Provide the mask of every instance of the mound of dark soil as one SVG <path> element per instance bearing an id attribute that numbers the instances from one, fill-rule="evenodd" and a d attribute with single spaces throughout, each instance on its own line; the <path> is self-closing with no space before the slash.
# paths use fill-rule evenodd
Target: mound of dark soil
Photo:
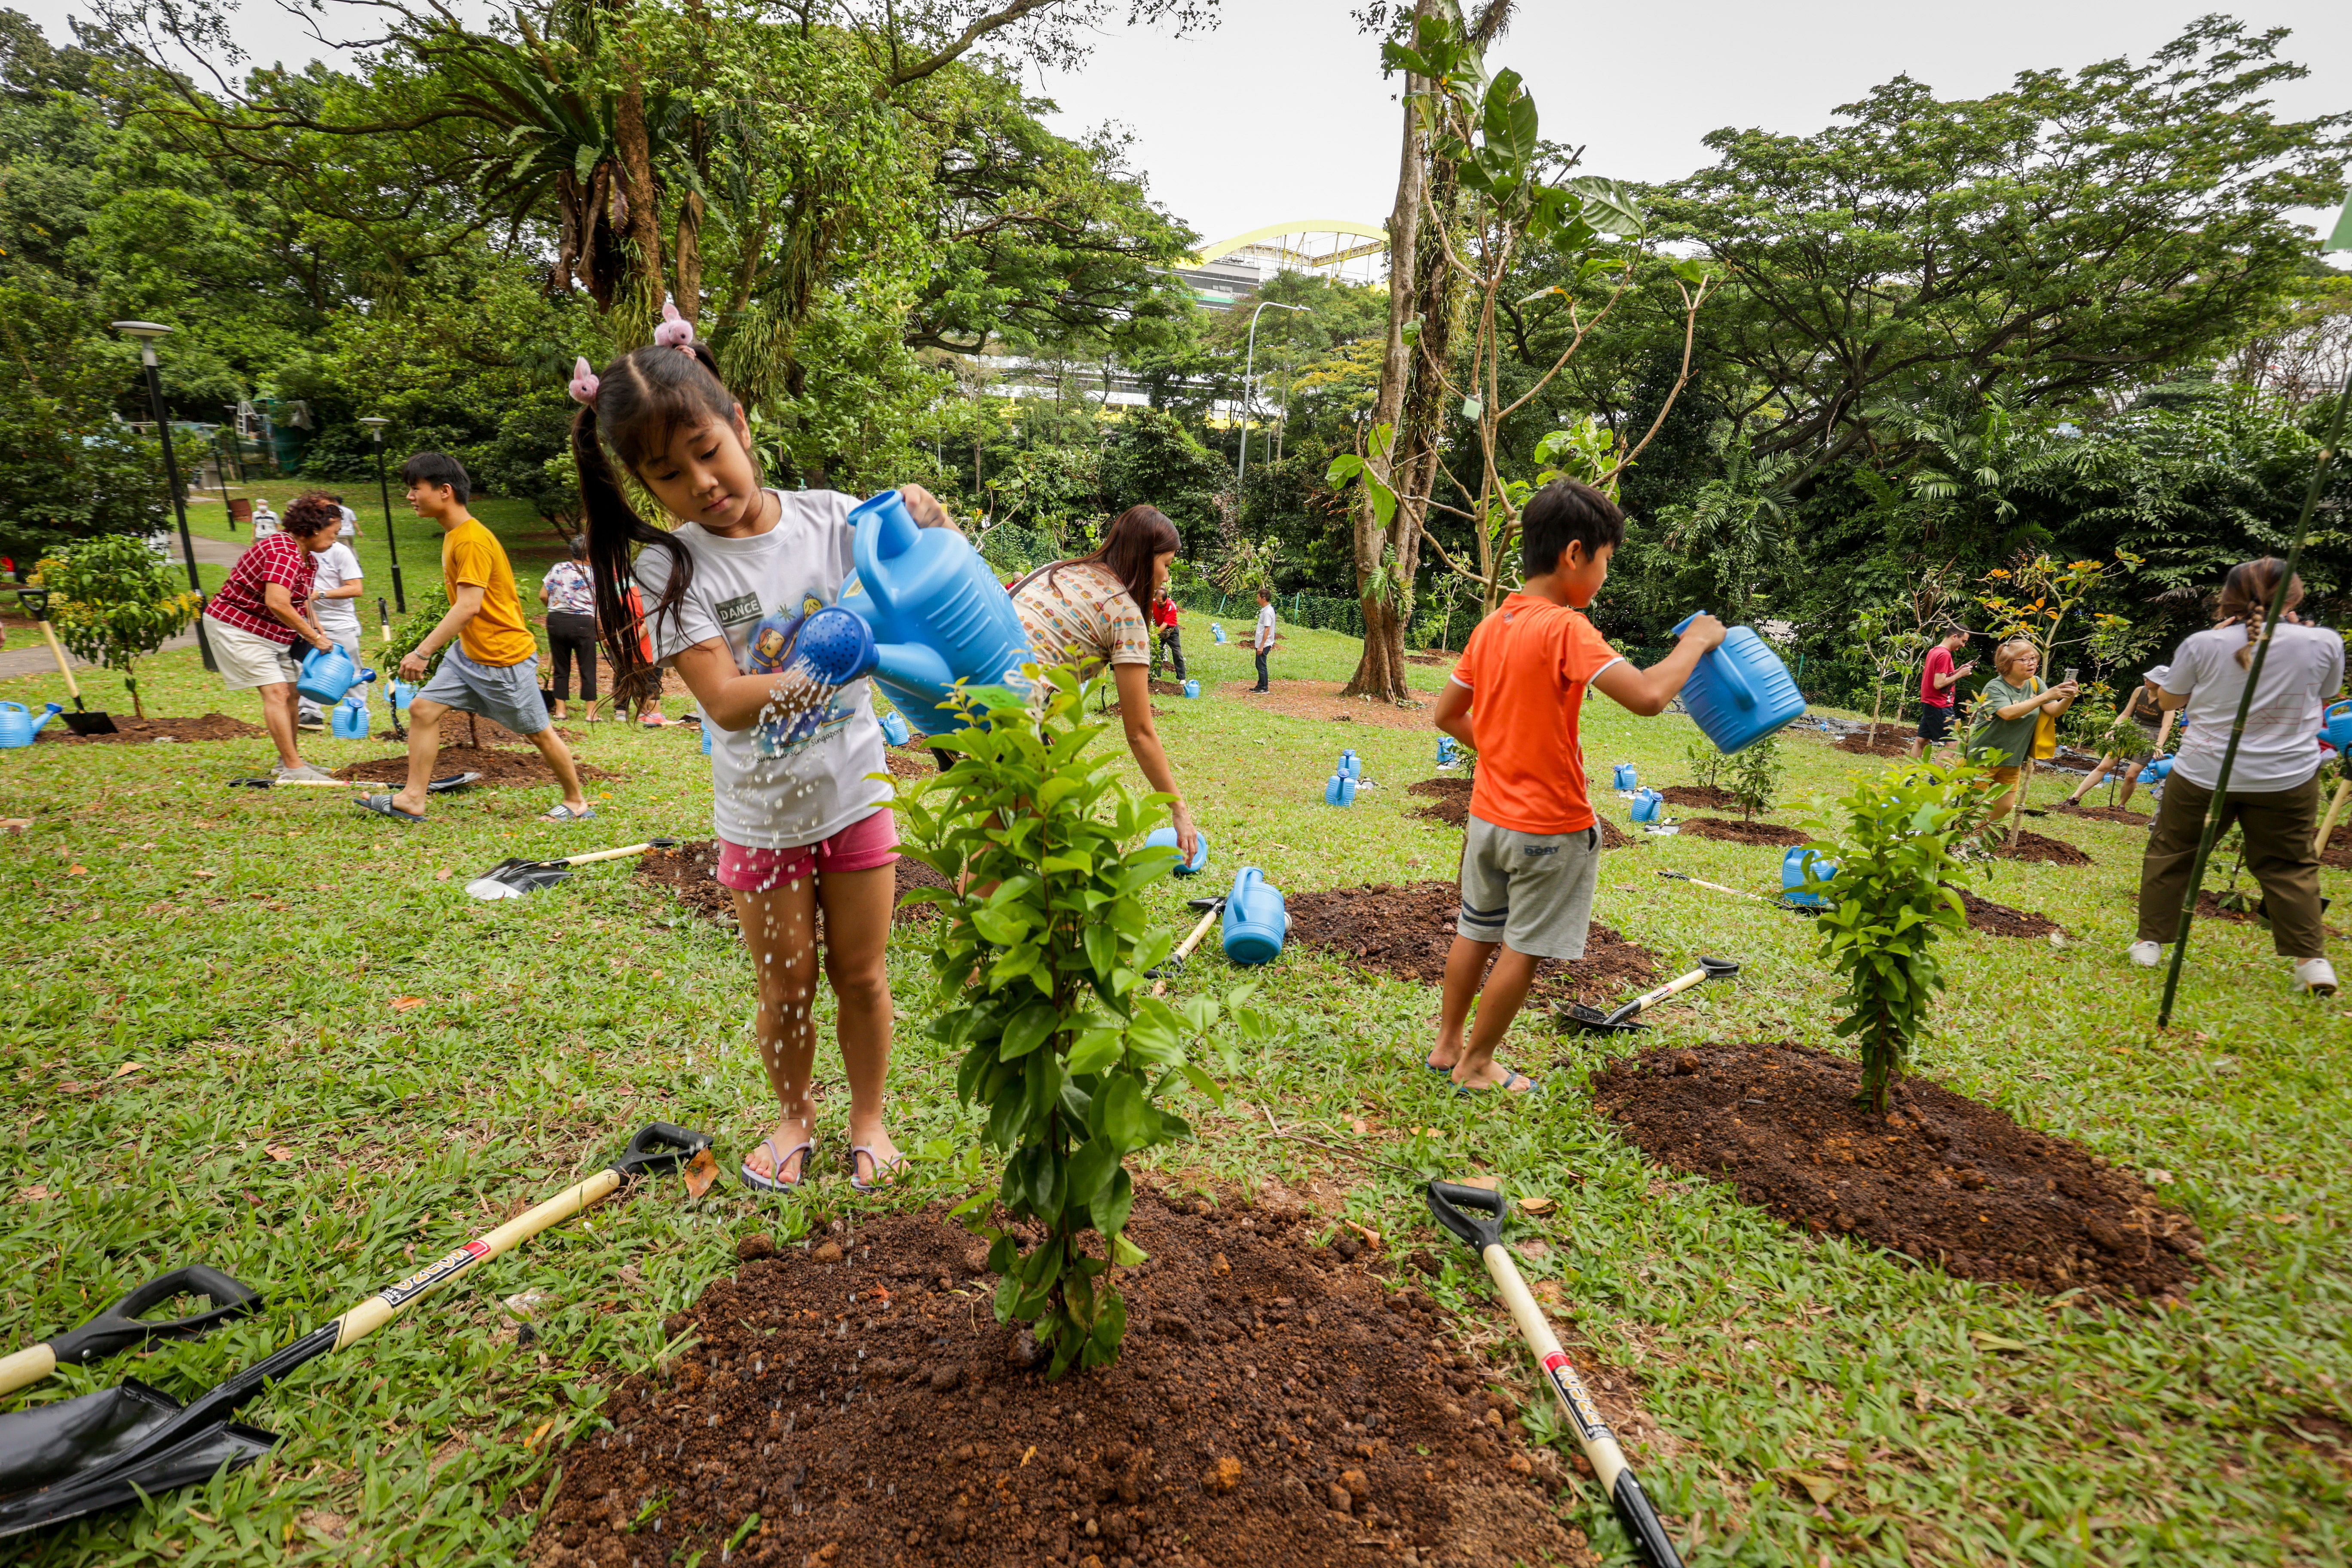
<path id="1" fill-rule="evenodd" d="M 2063 804 L 2051 807 L 2053 814 L 2068 816 L 2074 816 L 2129 826 L 2145 826 L 2152 820 L 2150 815 L 2118 806 L 2068 806 Z"/>
<path id="2" fill-rule="evenodd" d="M 1886 757 L 1908 757 L 1911 739 L 1901 731 L 1894 731 L 1892 737 L 1874 740 L 1863 731 L 1853 731 L 1840 736 L 1835 743 L 1839 750 L 1853 754 Z M 1882 735 L 1887 734 L 1893 727 L 1882 725 L 1878 728 Z"/>
<path id="3" fill-rule="evenodd" d="M 1049 1384 L 1025 1343 L 992 1321 L 978 1244 L 938 1213 L 881 1216 L 815 1246 L 775 1249 L 753 1237 L 738 1248 L 752 1259 L 664 1326 L 699 1336 L 662 1368 L 627 1379 L 563 1458 L 562 1483 L 532 1542 L 533 1568 L 614 1568 L 693 1559 L 716 1566 L 727 1543 L 759 1516 L 728 1560 L 752 1568 L 907 1564 L 1313 1568 L 1402 1562 L 1464 1568 L 1506 1563 L 1598 1564 L 1584 1537 L 1556 1519 L 1565 1476 L 1546 1452 L 1526 1447 L 1478 1363 L 1445 1345 L 1434 1303 L 1418 1290 L 1394 1291 L 1285 1216 L 1207 1217 L 1142 1198 L 1129 1233 L 1153 1260 L 1121 1275 L 1129 1330 L 1117 1364 Z"/>
<path id="4" fill-rule="evenodd" d="M 732 892 L 719 884 L 714 876 L 719 856 L 715 838 L 651 851 L 640 858 L 635 875 L 641 880 L 666 888 L 686 904 L 690 913 L 732 929 L 737 923 Z M 906 895 L 919 888 L 947 888 L 948 880 L 924 864 L 903 855 L 893 864 L 896 875 L 894 923 L 930 920 L 936 912 L 929 903 L 907 905 Z M 818 940 L 823 940 L 824 924 L 821 908 L 815 923 Z"/>
<path id="5" fill-rule="evenodd" d="M 2074 867 L 2093 864 L 2092 858 L 2083 850 L 2069 843 L 2020 828 L 2013 831 L 1997 852 L 2000 858 L 2029 863 Z"/>
<path id="6" fill-rule="evenodd" d="M 536 750 L 444 744 L 439 751 L 434 772 L 436 777 L 458 772 L 478 773 L 478 784 L 516 786 L 543 785 L 555 784 L 554 774 Z M 335 777 L 352 783 L 402 785 L 407 781 L 408 764 L 404 753 L 349 765 L 336 772 Z M 575 767 L 582 780 L 612 781 L 622 776 L 594 764 L 575 760 Z"/>
<path id="7" fill-rule="evenodd" d="M 1715 785 L 1675 785 L 1660 789 L 1660 795 L 1667 803 L 1692 807 L 1723 810 L 1738 808 L 1739 802 L 1729 791 Z"/>
<path id="8" fill-rule="evenodd" d="M 907 778 L 929 777 L 939 772 L 936 763 L 927 752 L 910 752 L 892 748 L 886 751 L 886 760 L 888 772 L 895 777 Z"/>
<path id="9" fill-rule="evenodd" d="M 1402 885 L 1384 884 L 1292 895 L 1286 899 L 1290 941 L 1327 951 L 1363 970 L 1432 985 L 1441 985 L 1454 933 L 1454 919 L 1460 904 L 1456 883 L 1428 879 Z M 1650 987 L 1659 973 L 1654 955 L 1597 922 L 1589 929 L 1586 958 L 1570 963 L 1545 960 L 1538 967 L 1532 994 L 1546 999 L 1594 1003 Z"/>
<path id="10" fill-rule="evenodd" d="M 453 744 L 491 746 L 530 746 L 530 739 L 493 721 L 460 712 L 446 716 L 439 731 L 445 749 Z M 385 744 L 406 748 L 405 732 L 395 731 L 379 712 L 372 736 Z M 580 729 L 556 726 L 555 734 L 569 743 L 580 741 Z M 676 720 L 675 726 L 683 726 L 685 733 L 698 737 L 695 743 L 699 744 L 696 720 Z M 599 722 L 599 730 L 610 723 L 623 729 L 637 727 L 608 719 Z M 575 722 L 567 719 L 566 726 Z"/>
<path id="11" fill-rule="evenodd" d="M 2336 868 L 2352 869 L 2352 825 L 2336 826 L 2332 832 L 2320 857 L 2321 864 Z"/>
<path id="12" fill-rule="evenodd" d="M 1161 679 L 1149 680 L 1148 685 L 1151 695 L 1183 697 L 1183 688 L 1181 681 Z"/>
<path id="13" fill-rule="evenodd" d="M 2254 921 L 2256 918 L 2251 909 L 2236 909 L 2226 907 L 2220 901 L 2220 895 L 2210 889 L 2200 890 L 2195 909 L 2199 920 L 2213 920 L 2232 923 L 2246 923 Z M 2249 901 L 2260 896 L 2258 890 L 2247 894 Z"/>
<path id="14" fill-rule="evenodd" d="M 138 718 L 112 713 L 117 732 L 78 737 L 66 726 L 63 714 L 49 721 L 36 737 L 36 744 L 134 743 L 160 742 L 195 742 L 267 738 L 266 729 L 215 711 L 197 718 Z"/>
<path id="15" fill-rule="evenodd" d="M 1408 793 L 1430 798 L 1433 804 L 1416 809 L 1412 815 L 1459 828 L 1466 826 L 1474 784 L 1471 780 L 1445 777 L 1421 780 L 1408 786 Z M 1596 814 L 1603 850 L 1618 848 L 1635 842 L 1603 816 Z"/>
<path id="16" fill-rule="evenodd" d="M 1918 1079 L 1901 1084 L 1885 1119 L 1854 1104 L 1861 1068 L 1852 1059 L 1785 1042 L 1652 1051 L 1613 1062 L 1592 1078 L 1596 1103 L 1644 1153 L 1675 1169 L 1731 1182 L 1743 1200 L 1807 1229 L 1844 1233 L 1940 1266 L 1956 1276 L 2123 1299 L 2177 1295 L 2204 1258 L 2202 1236 L 2188 1215 L 2160 1204 L 2146 1184 L 2067 1140 L 2021 1127 L 2002 1111 Z"/>
<path id="17" fill-rule="evenodd" d="M 2038 912 L 2024 911 L 1994 902 L 1948 883 L 1947 887 L 1958 893 L 1965 909 L 1969 926 L 1973 930 L 1993 935 L 2021 938 L 2044 938 L 2061 930 L 2057 922 Z"/>
<path id="18" fill-rule="evenodd" d="M 1448 652 L 1409 652 L 1404 656 L 1407 662 L 1423 666 L 1450 667 L 1457 661 L 1459 655 Z"/>
<path id="19" fill-rule="evenodd" d="M 1809 842 L 1811 837 L 1796 829 L 1765 822 L 1702 817 L 1684 819 L 1678 826 L 1684 833 L 1725 842 L 1787 847 Z"/>

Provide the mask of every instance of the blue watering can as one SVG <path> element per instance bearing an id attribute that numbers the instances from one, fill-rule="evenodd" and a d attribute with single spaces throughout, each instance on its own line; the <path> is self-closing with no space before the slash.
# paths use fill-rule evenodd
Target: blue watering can
<path id="1" fill-rule="evenodd" d="M 2326 709 L 2319 735 L 2320 742 L 2342 753 L 2352 744 L 2352 700 L 2336 703 Z"/>
<path id="2" fill-rule="evenodd" d="M 1838 871 L 1837 862 L 1820 857 L 1818 851 L 1801 846 L 1789 848 L 1784 855 L 1782 872 L 1783 897 L 1787 902 L 1811 908 L 1830 908 L 1830 900 L 1820 890 Z"/>
<path id="3" fill-rule="evenodd" d="M 338 702 L 355 683 L 373 678 L 373 672 L 362 672 L 339 645 L 324 649 L 312 648 L 301 658 L 296 688 L 300 695 L 322 705 Z"/>
<path id="4" fill-rule="evenodd" d="M 1785 665 L 1751 627 L 1732 626 L 1720 645 L 1702 656 L 1681 692 L 1685 710 L 1721 752 L 1733 753 L 1767 736 L 1804 714 L 1805 701 Z M 1678 637 L 1696 615 L 1672 628 Z"/>
<path id="5" fill-rule="evenodd" d="M 1362 764 L 1359 754 L 1352 749 L 1347 749 L 1341 754 L 1338 767 L 1339 773 L 1351 781 L 1360 783 L 1362 776 Z"/>
<path id="6" fill-rule="evenodd" d="M 1227 896 L 1223 915 L 1223 948 L 1229 960 L 1238 964 L 1264 964 L 1279 955 L 1287 933 L 1286 908 L 1281 891 L 1265 881 L 1261 869 L 1246 866 L 1238 871 Z"/>
<path id="7" fill-rule="evenodd" d="M 1190 862 L 1183 860 L 1180 851 L 1173 873 L 1181 878 L 1195 875 L 1205 868 L 1209 858 L 1209 842 L 1205 834 L 1197 834 L 1197 853 Z M 1146 836 L 1145 847 L 1163 847 L 1174 851 L 1180 849 L 1176 829 L 1171 826 L 1156 828 Z"/>
<path id="8" fill-rule="evenodd" d="M 2157 784 L 2168 778 L 2175 764 L 2175 756 L 2168 755 L 2152 759 L 2137 774 L 2136 783 L 2145 785 Z"/>
<path id="9" fill-rule="evenodd" d="M 698 726 L 701 731 L 700 749 L 704 755 L 709 756 L 713 752 L 715 725 L 708 715 L 704 715 Z"/>
<path id="10" fill-rule="evenodd" d="M 794 658 L 824 683 L 836 687 L 850 683 L 876 668 L 879 650 L 866 621 L 851 611 L 837 605 L 821 608 L 808 615 L 799 626 L 793 643 Z"/>
<path id="11" fill-rule="evenodd" d="M 419 689 L 416 685 L 394 679 L 389 689 L 391 703 L 395 716 L 405 714 Z"/>
<path id="12" fill-rule="evenodd" d="M 362 688 L 354 688 L 332 710 L 331 721 L 331 732 L 337 739 L 361 739 L 369 735 L 372 724 L 372 714 L 362 694 Z"/>
<path id="13" fill-rule="evenodd" d="M 892 745 L 903 746 L 908 743 L 911 738 L 911 731 L 905 719 L 895 710 L 883 713 L 880 722 L 887 742 Z"/>
<path id="14" fill-rule="evenodd" d="M 45 710 L 37 721 L 33 720 L 25 705 L 14 702 L 0 702 L 0 749 L 12 749 L 31 745 L 39 730 L 63 710 L 61 704 L 51 700 L 44 705 Z"/>
<path id="15" fill-rule="evenodd" d="M 1217 644 L 1222 645 L 1225 643 L 1227 639 L 1221 623 L 1213 620 L 1211 626 L 1213 641 Z"/>
<path id="16" fill-rule="evenodd" d="M 1025 687 L 1020 667 L 1031 658 L 1025 634 L 1008 595 L 982 557 L 953 529 L 918 529 L 896 489 L 865 500 L 851 511 L 855 571 L 843 584 L 839 605 L 864 620 L 876 642 L 874 679 L 908 721 L 935 735 L 961 729 L 964 721 L 946 701 L 955 685 Z"/>
<path id="17" fill-rule="evenodd" d="M 1643 788 L 1635 795 L 1631 806 L 1632 820 L 1638 824 L 1655 824 L 1658 820 L 1664 799 L 1659 791 L 1650 788 Z"/>
<path id="18" fill-rule="evenodd" d="M 1442 735 L 1437 740 L 1436 764 L 1441 767 L 1453 765 L 1457 759 L 1456 744 L 1451 736 Z"/>
<path id="19" fill-rule="evenodd" d="M 1630 763 L 1621 763 L 1613 766 L 1613 786 L 1617 791 L 1633 792 L 1639 788 L 1635 765 Z"/>
<path id="20" fill-rule="evenodd" d="M 1196 679 L 1187 679 L 1183 683 L 1183 694 L 1188 699 L 1198 699 L 1201 694 L 1200 681 Z"/>
<path id="21" fill-rule="evenodd" d="M 1327 782 L 1325 795 L 1327 805 L 1338 806 L 1349 806 L 1353 805 L 1356 798 L 1358 786 L 1356 780 L 1340 773 L 1335 773 Z"/>

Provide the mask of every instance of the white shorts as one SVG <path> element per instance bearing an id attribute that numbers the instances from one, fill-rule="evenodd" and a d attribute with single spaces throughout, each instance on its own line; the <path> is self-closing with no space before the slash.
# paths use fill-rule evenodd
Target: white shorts
<path id="1" fill-rule="evenodd" d="M 233 691 L 274 684 L 292 684 L 299 674 L 292 645 L 279 643 L 207 616 L 203 628 L 226 689 Z"/>

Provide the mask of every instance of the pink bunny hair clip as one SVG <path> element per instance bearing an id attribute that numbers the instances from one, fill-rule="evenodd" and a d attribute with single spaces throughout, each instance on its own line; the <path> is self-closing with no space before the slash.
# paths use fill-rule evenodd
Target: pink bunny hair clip
<path id="1" fill-rule="evenodd" d="M 572 376 L 568 384 L 568 394 L 577 402 L 593 407 L 601 382 L 584 357 L 576 357 Z"/>
<path id="2" fill-rule="evenodd" d="M 695 336 L 693 324 L 683 318 L 673 302 L 666 301 L 663 310 L 663 321 L 655 330 L 653 341 L 656 346 L 674 346 L 689 353 Z"/>

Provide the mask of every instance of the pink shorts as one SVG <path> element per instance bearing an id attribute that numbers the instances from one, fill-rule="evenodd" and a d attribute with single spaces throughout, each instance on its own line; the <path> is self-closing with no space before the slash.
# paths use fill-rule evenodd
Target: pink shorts
<path id="1" fill-rule="evenodd" d="M 894 848 L 898 841 L 893 813 L 885 807 L 814 844 L 780 849 L 750 848 L 721 839 L 717 881 L 732 890 L 763 893 L 802 879 L 825 874 L 867 870 L 893 864 L 898 858 Z"/>

